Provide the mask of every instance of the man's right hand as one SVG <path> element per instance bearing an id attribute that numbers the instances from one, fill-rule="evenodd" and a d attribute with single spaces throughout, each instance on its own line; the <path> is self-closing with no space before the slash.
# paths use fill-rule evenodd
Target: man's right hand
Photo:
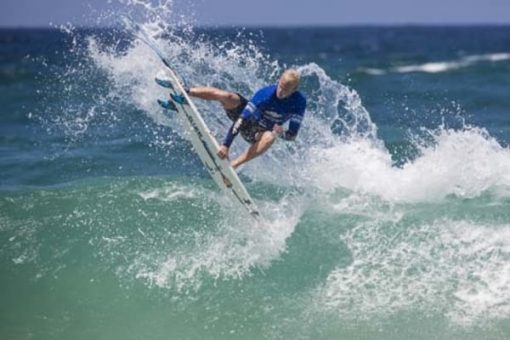
<path id="1" fill-rule="evenodd" d="M 273 131 L 272 131 L 275 136 L 276 137 L 277 137 L 283 134 L 284 131 L 282 126 L 277 124 L 276 123 L 273 127 Z"/>
<path id="2" fill-rule="evenodd" d="M 217 154 L 221 159 L 225 159 L 228 158 L 229 150 L 229 148 L 227 146 L 223 145 L 220 148 L 220 149 Z"/>

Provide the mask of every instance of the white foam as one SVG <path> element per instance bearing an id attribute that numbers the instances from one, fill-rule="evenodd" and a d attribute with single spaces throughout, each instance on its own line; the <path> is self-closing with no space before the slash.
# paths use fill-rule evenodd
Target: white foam
<path id="1" fill-rule="evenodd" d="M 487 61 L 496 62 L 510 60 L 510 53 L 492 53 L 494 54 L 489 54 L 477 55 L 467 56 L 463 58 L 464 60 L 472 62 Z"/>
<path id="2" fill-rule="evenodd" d="M 473 55 L 464 57 L 458 60 L 454 61 L 433 62 L 417 65 L 413 65 L 397 67 L 392 69 L 392 71 L 400 73 L 420 72 L 429 73 L 441 73 L 450 71 L 471 66 L 478 63 L 483 62 L 498 62 L 503 61 L 510 60 L 510 53 L 495 53 L 493 54 Z"/>
<path id="3" fill-rule="evenodd" d="M 360 71 L 366 73 L 370 75 L 383 75 L 387 74 L 387 71 L 383 70 L 384 69 L 370 68 L 360 68 Z"/>
<path id="4" fill-rule="evenodd" d="M 475 197 L 490 189 L 510 188 L 510 151 L 480 129 L 473 128 L 461 131 L 441 130 L 435 136 L 435 144 L 422 148 L 421 155 L 414 160 L 407 163 L 402 168 L 393 166 L 391 156 L 386 149 L 376 146 L 366 140 L 354 140 L 327 148 L 310 148 L 310 162 L 304 172 L 303 178 L 307 179 L 312 186 L 326 192 L 331 192 L 339 188 L 344 188 L 361 193 L 374 195 L 391 202 L 422 202 L 443 200 L 448 194 L 466 198 Z"/>
<path id="5" fill-rule="evenodd" d="M 137 107 L 141 109 L 152 117 L 156 123 L 167 126 L 175 125 L 175 120 L 167 117 L 159 107 L 156 100 L 162 91 L 154 81 L 155 70 L 160 68 L 161 62 L 154 53 L 141 43 L 135 43 L 133 47 L 126 56 L 120 56 L 110 51 L 102 51 L 93 38 L 89 38 L 88 43 L 89 55 L 101 69 L 105 70 L 109 75 L 115 87 L 111 89 L 110 96 L 124 98 L 126 102 L 133 102 Z"/>
<path id="6" fill-rule="evenodd" d="M 145 200 L 159 200 L 167 202 L 184 199 L 192 199 L 203 195 L 199 191 L 196 186 L 180 185 L 176 183 L 169 183 L 167 186 L 146 191 L 140 192 L 137 194 Z"/>
<path id="7" fill-rule="evenodd" d="M 510 256 L 510 225 L 484 225 L 462 221 L 440 220 L 430 224 L 412 225 L 404 229 L 384 223 L 371 222 L 358 226 L 342 237 L 352 253 L 353 261 L 349 265 L 335 269 L 328 277 L 323 287 L 317 291 L 317 307 L 333 311 L 343 318 L 370 318 L 376 315 L 387 317 L 396 312 L 408 309 L 445 314 L 454 322 L 461 324 L 470 324 L 482 319 L 505 319 L 510 317 L 510 264 L 507 260 Z"/>
<path id="8" fill-rule="evenodd" d="M 469 65 L 469 63 L 465 61 L 458 61 L 456 62 L 435 62 L 427 63 L 419 65 L 413 65 L 397 67 L 392 69 L 392 71 L 400 73 L 420 72 L 429 73 L 440 73 L 444 72 L 458 69 Z"/>
<path id="9" fill-rule="evenodd" d="M 500 62 L 510 60 L 510 53 L 494 53 L 490 54 L 472 55 L 463 57 L 457 60 L 447 61 L 430 62 L 421 64 L 417 64 L 394 67 L 391 68 L 387 71 L 382 69 L 368 68 L 362 68 L 359 70 L 371 75 L 384 75 L 389 72 L 402 73 L 412 73 L 417 72 L 434 74 L 435 73 L 442 73 L 457 70 L 463 68 L 469 67 L 482 62 Z"/>
<path id="10" fill-rule="evenodd" d="M 135 276 L 151 285 L 172 289 L 182 292 L 194 291 L 200 288 L 205 276 L 215 280 L 228 279 L 238 279 L 248 275 L 253 268 L 267 268 L 286 248 L 286 240 L 292 233 L 300 217 L 299 209 L 289 207 L 283 216 L 281 207 L 290 205 L 288 201 L 283 201 L 278 204 L 264 205 L 265 216 L 270 218 L 260 224 L 254 224 L 243 216 L 237 216 L 226 214 L 221 224 L 220 232 L 215 235 L 207 234 L 196 235 L 197 238 L 192 246 L 187 246 L 156 256 L 150 252 L 146 255 L 138 257 L 129 269 Z"/>

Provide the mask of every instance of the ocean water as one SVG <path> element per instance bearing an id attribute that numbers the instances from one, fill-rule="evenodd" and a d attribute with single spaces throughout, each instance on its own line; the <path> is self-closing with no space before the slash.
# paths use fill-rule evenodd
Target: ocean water
<path id="1" fill-rule="evenodd" d="M 387 27 L 199 28 L 164 20 L 147 7 L 145 15 L 137 20 L 191 85 L 211 85 L 250 95 L 261 86 L 274 82 L 285 67 L 294 66 L 302 73 L 302 90 L 309 99 L 308 111 L 296 143 L 277 142 L 267 154 L 247 164 L 239 173 L 263 213 L 264 221 L 257 225 L 219 191 L 192 150 L 182 121 L 158 107 L 156 102 L 166 94 L 152 80 L 162 64 L 148 47 L 133 37 L 120 21 L 114 28 L 87 29 L 68 26 L 49 29 L 0 29 L 0 339 L 509 339 L 510 332 L 510 27 Z M 195 101 L 214 133 L 222 139 L 229 124 L 219 104 Z M 231 152 L 238 153 L 247 145 L 239 138 Z"/>

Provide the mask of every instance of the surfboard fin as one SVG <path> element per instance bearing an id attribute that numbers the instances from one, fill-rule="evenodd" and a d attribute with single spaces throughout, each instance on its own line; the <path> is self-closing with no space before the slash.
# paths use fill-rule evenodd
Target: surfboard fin
<path id="1" fill-rule="evenodd" d="M 172 83 L 170 78 L 166 75 L 165 71 L 160 71 L 155 77 L 154 79 L 157 84 L 165 88 L 174 89 L 174 87 Z"/>
<path id="2" fill-rule="evenodd" d="M 161 86 L 166 88 L 173 89 L 173 86 L 170 81 L 158 78 L 155 78 L 156 83 Z"/>
<path id="3" fill-rule="evenodd" d="M 181 95 L 170 94 L 172 100 L 182 105 L 188 105 L 188 103 L 185 97 Z"/>
<path id="4" fill-rule="evenodd" d="M 163 70 L 162 72 L 158 73 L 154 79 L 157 84 L 165 88 L 167 88 L 175 91 L 176 90 L 174 86 L 171 81 L 165 73 Z M 190 89 L 186 82 L 185 83 L 184 79 L 179 79 L 179 81 L 181 85 L 186 93 L 189 93 Z"/>
<path id="5" fill-rule="evenodd" d="M 177 108 L 175 104 L 175 103 L 170 100 L 164 100 L 158 99 L 157 101 L 159 105 L 165 109 L 175 111 L 177 112 Z"/>

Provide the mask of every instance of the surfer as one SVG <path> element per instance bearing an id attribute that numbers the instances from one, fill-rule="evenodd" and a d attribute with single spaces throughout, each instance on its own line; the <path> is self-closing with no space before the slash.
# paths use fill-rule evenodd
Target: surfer
<path id="1" fill-rule="evenodd" d="M 192 87 L 187 92 L 191 96 L 207 100 L 216 100 L 222 104 L 228 116 L 233 122 L 218 152 L 218 156 L 223 159 L 228 158 L 229 154 L 229 149 L 234 139 L 239 133 L 251 146 L 230 164 L 235 168 L 266 152 L 279 136 L 286 140 L 291 141 L 295 139 L 299 130 L 306 109 L 306 98 L 298 89 L 300 80 L 299 73 L 293 69 L 287 69 L 281 76 L 277 84 L 269 85 L 258 90 L 249 101 L 239 93 L 231 92 L 212 87 Z M 282 125 L 289 120 L 288 130 L 284 131 Z"/>

